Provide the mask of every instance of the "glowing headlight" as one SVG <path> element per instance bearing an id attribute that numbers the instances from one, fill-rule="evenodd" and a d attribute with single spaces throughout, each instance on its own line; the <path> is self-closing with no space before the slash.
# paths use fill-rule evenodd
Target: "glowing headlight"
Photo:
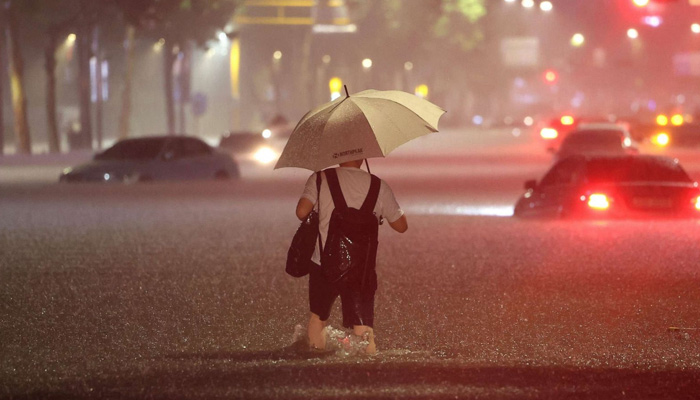
<path id="1" fill-rule="evenodd" d="M 266 139 L 270 138 L 272 134 L 271 130 L 269 129 L 264 129 L 262 132 L 262 137 Z"/>
<path id="2" fill-rule="evenodd" d="M 664 132 L 663 132 L 656 135 L 651 138 L 652 143 L 653 143 L 658 146 L 663 147 L 668 145 L 670 141 L 670 138 L 668 134 Z"/>
<path id="3" fill-rule="evenodd" d="M 558 133 L 556 129 L 550 128 L 543 128 L 540 132 L 541 137 L 545 139 L 556 139 L 558 135 Z"/>
<path id="4" fill-rule="evenodd" d="M 264 164 L 267 164 L 277 159 L 277 153 L 269 147 L 262 147 L 256 151 L 253 157 L 257 161 Z"/>

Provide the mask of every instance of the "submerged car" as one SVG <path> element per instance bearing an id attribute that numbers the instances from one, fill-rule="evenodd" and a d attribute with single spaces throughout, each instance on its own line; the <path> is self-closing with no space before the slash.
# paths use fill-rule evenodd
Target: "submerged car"
<path id="1" fill-rule="evenodd" d="M 96 154 L 91 162 L 64 170 L 59 179 L 60 182 L 120 182 L 127 183 L 162 180 L 228 179 L 234 179 L 240 177 L 238 165 L 231 155 L 219 152 L 198 138 L 183 136 L 155 136 L 121 140 L 101 153 Z"/>
<path id="2" fill-rule="evenodd" d="M 691 179 L 676 159 L 660 156 L 644 155 L 628 156 L 573 156 L 557 162 L 545 175 L 539 183 L 534 180 L 526 181 L 525 186 L 526 191 L 517 202 L 514 209 L 514 215 L 518 217 L 569 217 L 594 218 L 677 217 L 700 217 L 700 190 L 697 183 Z"/>
<path id="3" fill-rule="evenodd" d="M 589 124 L 575 130 L 565 137 L 556 153 L 556 159 L 563 159 L 573 155 L 593 155 L 595 154 L 608 155 L 636 154 L 639 152 L 628 131 L 621 127 L 613 124 Z"/>

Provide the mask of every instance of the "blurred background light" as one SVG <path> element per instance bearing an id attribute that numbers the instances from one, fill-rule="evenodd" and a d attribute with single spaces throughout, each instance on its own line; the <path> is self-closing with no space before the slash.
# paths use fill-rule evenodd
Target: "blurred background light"
<path id="1" fill-rule="evenodd" d="M 416 96 L 423 98 L 427 98 L 429 93 L 429 89 L 427 85 L 425 84 L 421 84 L 416 87 L 414 92 Z"/>
<path id="2" fill-rule="evenodd" d="M 583 45 L 585 41 L 585 39 L 584 35 L 580 33 L 577 33 L 572 36 L 571 41 L 571 45 L 575 47 L 579 47 Z"/>
<path id="3" fill-rule="evenodd" d="M 654 27 L 658 27 L 661 25 L 662 21 L 661 17 L 657 16 L 645 16 L 643 19 L 644 24 Z"/>

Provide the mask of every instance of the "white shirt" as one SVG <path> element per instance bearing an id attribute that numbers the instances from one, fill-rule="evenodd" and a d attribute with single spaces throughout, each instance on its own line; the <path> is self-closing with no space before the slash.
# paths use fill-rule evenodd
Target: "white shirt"
<path id="1" fill-rule="evenodd" d="M 362 169 L 349 167 L 336 167 L 339 184 L 348 207 L 360 209 L 368 193 L 371 182 L 371 175 Z M 404 213 L 397 202 L 391 189 L 382 179 L 378 197 L 373 211 L 378 218 L 382 217 L 390 222 L 396 222 Z M 322 241 L 325 245 L 331 215 L 334 205 L 325 175 L 323 173 L 320 191 L 320 204 L 319 225 Z M 314 209 L 318 210 L 316 179 L 315 172 L 308 179 L 301 197 L 309 200 L 315 205 Z M 320 250 L 317 242 L 312 261 L 320 265 Z"/>

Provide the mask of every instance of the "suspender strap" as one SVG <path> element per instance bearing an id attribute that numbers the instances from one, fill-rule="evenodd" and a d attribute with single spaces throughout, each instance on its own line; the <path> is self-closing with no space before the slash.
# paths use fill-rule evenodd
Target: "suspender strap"
<path id="1" fill-rule="evenodd" d="M 320 220 L 320 188 L 322 179 L 321 176 L 321 172 L 319 171 L 320 172 L 316 172 L 316 176 L 317 198 L 317 206 L 319 218 Z M 317 235 L 319 248 L 321 255 L 323 252 L 323 247 L 320 232 L 320 226 L 317 231 Z"/>
<path id="2" fill-rule="evenodd" d="M 347 208 L 347 204 L 344 198 L 338 179 L 337 174 L 335 169 L 328 169 L 324 171 L 326 176 L 335 207 L 339 209 L 343 209 Z M 365 212 L 372 213 L 375 207 L 378 197 L 381 184 L 381 180 L 377 177 L 371 174 L 371 184 L 367 195 L 360 209 Z"/>
<path id="3" fill-rule="evenodd" d="M 347 208 L 347 204 L 342 193 L 337 176 L 336 170 L 334 169 L 328 169 L 324 171 L 327 179 L 329 188 L 332 196 L 335 207 L 336 208 L 341 210 Z"/>
<path id="4" fill-rule="evenodd" d="M 371 183 L 370 188 L 366 197 L 361 207 L 361 211 L 369 213 L 372 213 L 375 207 L 378 198 L 381 182 L 379 178 L 371 174 Z"/>

